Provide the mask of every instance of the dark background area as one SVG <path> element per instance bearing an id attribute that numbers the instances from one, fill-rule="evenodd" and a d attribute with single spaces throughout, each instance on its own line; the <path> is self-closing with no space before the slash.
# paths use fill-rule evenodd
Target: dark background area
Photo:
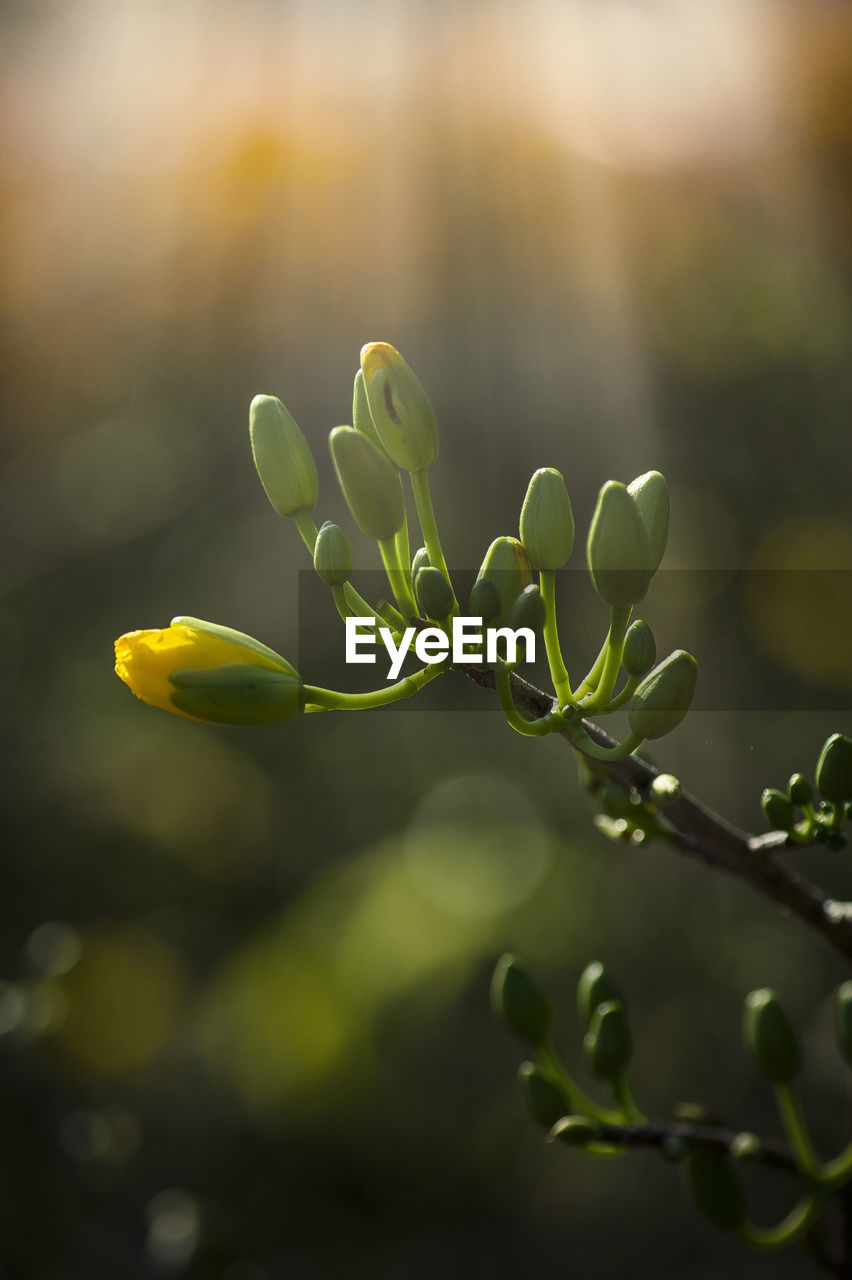
<path id="1" fill-rule="evenodd" d="M 345 524 L 365 590 L 377 561 L 346 515 L 323 441 L 350 414 L 352 381 L 363 342 L 387 339 L 406 355 L 434 398 L 442 436 L 432 489 L 450 563 L 470 570 L 497 534 L 513 534 L 530 472 L 558 466 L 575 502 L 577 568 L 599 485 L 661 468 L 673 493 L 671 548 L 644 610 L 663 652 L 688 643 L 702 664 L 696 711 L 657 750 L 658 760 L 733 821 L 761 830 L 760 789 L 812 768 L 824 738 L 850 726 L 850 493 L 852 117 L 850 7 L 837 3 L 449 3 L 76 1 L 2 6 L 5 456 L 0 482 L 0 629 L 5 835 L 0 863 L 0 1259 L 9 1278 L 245 1280 L 489 1276 L 795 1277 L 818 1274 L 804 1255 L 758 1256 L 711 1230 L 688 1203 L 676 1170 L 649 1153 L 604 1162 L 546 1144 L 523 1114 L 514 1076 L 523 1052 L 490 1017 L 487 980 L 502 950 L 523 954 L 558 1003 L 558 1045 L 585 1080 L 572 991 L 588 959 L 607 961 L 630 1001 L 639 1102 L 664 1117 L 679 1100 L 699 1100 L 732 1125 L 775 1133 L 779 1120 L 738 1038 L 743 995 L 764 983 L 780 990 L 807 1044 L 802 1090 L 820 1150 L 832 1155 L 850 1133 L 849 1083 L 830 1035 L 829 995 L 846 972 L 824 943 L 750 893 L 659 846 L 634 851 L 602 840 L 567 746 L 513 735 L 484 691 L 429 687 L 414 708 L 312 717 L 275 729 L 229 731 L 169 717 L 137 703 L 111 672 L 113 637 L 185 614 L 230 624 L 293 656 L 311 683 L 341 630 L 333 612 L 300 618 L 299 571 L 308 567 L 297 534 L 270 509 L 251 466 L 246 409 L 257 391 L 280 395 L 313 443 L 320 470 L 319 516 Z M 562 575 L 560 613 L 571 672 L 585 669 L 599 646 L 606 618 L 581 571 Z M 790 860 L 839 896 L 852 892 L 848 854 L 805 851 Z M 754 1217 L 769 1223 L 792 1202 L 784 1179 L 754 1178 Z"/>

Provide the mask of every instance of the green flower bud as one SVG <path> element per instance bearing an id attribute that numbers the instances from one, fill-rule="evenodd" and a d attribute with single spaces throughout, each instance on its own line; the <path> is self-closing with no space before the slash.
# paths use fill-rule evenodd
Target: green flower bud
<path id="1" fill-rule="evenodd" d="M 319 530 L 314 549 L 314 568 L 322 580 L 331 586 L 340 586 L 348 581 L 352 571 L 352 553 L 345 535 L 338 525 L 326 520 Z"/>
<path id="2" fill-rule="evenodd" d="M 570 1115 L 562 1118 L 552 1127 L 550 1137 L 567 1145 L 584 1147 L 600 1138 L 600 1131 L 597 1125 L 585 1116 L 577 1115 Z"/>
<path id="3" fill-rule="evenodd" d="M 745 1196 L 738 1178 L 725 1158 L 709 1150 L 698 1150 L 691 1153 L 684 1163 L 687 1184 L 697 1207 L 704 1216 L 719 1229 L 735 1231 L 745 1222 L 747 1208 Z"/>
<path id="4" fill-rule="evenodd" d="M 431 567 L 431 561 L 425 547 L 420 547 L 415 554 L 412 560 L 411 569 L 412 577 L 416 577 L 417 572 L 422 568 Z"/>
<path id="5" fill-rule="evenodd" d="M 584 1038 L 583 1045 L 592 1071 L 599 1077 L 611 1080 L 620 1074 L 629 1063 L 632 1047 L 625 1011 L 619 999 L 611 999 L 597 1006 L 592 1013 L 589 1028 Z"/>
<path id="6" fill-rule="evenodd" d="M 418 570 L 414 579 L 415 596 L 421 616 L 438 621 L 443 621 L 451 614 L 455 599 L 452 589 L 444 574 L 438 569 L 430 565 Z"/>
<path id="7" fill-rule="evenodd" d="M 477 584 L 482 578 L 492 582 L 496 589 L 500 604 L 498 618 L 502 619 L 519 594 L 532 581 L 532 571 L 526 551 L 519 541 L 510 537 L 499 537 L 493 541 L 487 551 L 477 577 Z M 473 610 L 473 592 L 471 598 L 471 606 Z M 476 610 L 473 616 L 479 616 Z"/>
<path id="8" fill-rule="evenodd" d="M 600 961 L 589 962 L 582 973 L 577 985 L 577 1000 L 578 1014 L 582 1024 L 588 1027 L 598 1006 L 613 1001 L 621 1002 L 621 995 L 609 972 Z"/>
<path id="9" fill-rule="evenodd" d="M 298 717 L 304 711 L 305 697 L 301 679 L 287 671 L 278 671 L 248 663 L 234 663 L 214 668 L 177 670 L 170 673 L 169 680 L 172 686 L 171 702 L 182 713 L 202 720 L 231 725 L 254 725 L 280 723 Z"/>
<path id="10" fill-rule="evenodd" d="M 370 412 L 375 428 L 388 455 L 400 467 L 409 471 L 418 471 L 428 467 L 435 461 L 438 453 L 438 433 L 434 409 L 420 381 L 396 349 L 387 343 L 375 342 L 363 346 L 361 353 L 361 365 Z"/>
<path id="11" fill-rule="evenodd" d="M 694 657 L 683 650 L 677 650 L 661 662 L 643 679 L 631 699 L 628 710 L 628 721 L 632 732 L 646 739 L 659 738 L 670 732 L 685 716 L 691 704 L 697 676 L 697 663 Z"/>
<path id="12" fill-rule="evenodd" d="M 679 780 L 673 774 L 658 774 L 652 782 L 649 788 L 650 799 L 659 806 L 665 806 L 674 803 L 681 798 L 683 789 Z"/>
<path id="13" fill-rule="evenodd" d="M 788 796 L 779 790 L 772 788 L 765 788 L 761 795 L 761 806 L 767 822 L 773 830 L 791 831 L 795 823 L 795 813 L 793 804 Z"/>
<path id="14" fill-rule="evenodd" d="M 560 1119 L 570 1113 L 570 1101 L 562 1088 L 547 1077 L 536 1063 L 527 1061 L 520 1065 L 518 1073 L 519 1081 L 528 1111 L 537 1123 L 549 1129 Z"/>
<path id="15" fill-rule="evenodd" d="M 622 666 L 627 674 L 631 676 L 641 677 L 652 668 L 656 659 L 656 645 L 654 636 L 650 626 L 642 619 L 634 621 L 626 632 L 622 654 Z"/>
<path id="16" fill-rule="evenodd" d="M 273 396 L 259 395 L 252 400 L 250 408 L 250 435 L 254 462 L 263 487 L 272 505 L 282 516 L 291 517 L 302 511 L 311 511 L 316 504 L 318 495 L 318 481 L 316 465 L 308 443 L 295 421 L 280 400 Z"/>
<path id="17" fill-rule="evenodd" d="M 506 626 L 516 630 L 523 627 L 529 628 L 537 635 L 541 633 L 545 622 L 545 607 L 539 586 L 535 584 L 528 584 L 519 594 L 512 603 L 507 612 L 505 620 Z"/>
<path id="18" fill-rule="evenodd" d="M 743 1032 L 745 1044 L 755 1059 L 759 1071 L 770 1081 L 784 1083 L 791 1081 L 800 1069 L 800 1056 L 796 1035 L 776 993 L 767 987 L 750 992 L 746 998 L 744 1006 Z"/>
<path id="19" fill-rule="evenodd" d="M 552 1009 L 547 998 L 520 961 L 509 953 L 502 955 L 496 966 L 491 983 L 491 998 L 492 1010 L 503 1022 L 509 1031 L 516 1036 L 538 1046 L 546 1043 L 552 1021 Z"/>
<path id="20" fill-rule="evenodd" d="M 788 784 L 788 791 L 789 797 L 793 804 L 800 807 L 810 804 L 813 798 L 813 791 L 810 782 L 802 773 L 794 773 L 790 778 Z"/>
<path id="21" fill-rule="evenodd" d="M 362 371 L 359 367 L 355 377 L 353 395 L 353 428 L 368 438 L 382 453 L 386 452 L 377 431 L 371 415 Z"/>
<path id="22" fill-rule="evenodd" d="M 841 733 L 834 733 L 824 744 L 816 768 L 816 783 L 821 796 L 832 803 L 841 804 L 852 800 L 852 740 Z"/>
<path id="23" fill-rule="evenodd" d="M 499 593 L 493 581 L 489 578 L 478 578 L 472 587 L 469 599 L 470 616 L 481 617 L 485 626 L 489 626 L 496 623 L 500 616 L 502 606 Z"/>
<path id="24" fill-rule="evenodd" d="M 836 1041 L 841 1052 L 847 1064 L 852 1068 L 852 980 L 847 980 L 838 987 L 835 993 L 834 1004 L 834 1026 Z"/>
<path id="25" fill-rule="evenodd" d="M 636 506 L 646 534 L 650 556 L 648 566 L 654 573 L 661 563 L 667 542 L 669 522 L 669 495 L 666 481 L 662 474 L 657 471 L 649 471 L 631 482 L 626 488 Z"/>
<path id="26" fill-rule="evenodd" d="M 405 513 L 401 483 L 398 471 L 384 454 L 364 435 L 347 426 L 340 426 L 331 431 L 329 442 L 331 455 L 343 495 L 358 526 L 366 536 L 380 541 L 393 537 L 403 525 Z"/>
<path id="27" fill-rule="evenodd" d="M 601 489 L 590 527 L 587 544 L 588 567 L 596 591 L 606 603 L 614 607 L 624 607 L 637 603 L 645 595 L 652 573 L 649 564 L 651 556 L 646 532 L 636 504 L 623 484 L 610 480 Z"/>
<path id="28" fill-rule="evenodd" d="M 530 480 L 520 516 L 520 538 L 529 556 L 532 566 L 539 570 L 559 570 L 571 556 L 574 538 L 574 522 L 570 500 L 561 473 L 553 468 L 543 468 L 536 471 Z"/>

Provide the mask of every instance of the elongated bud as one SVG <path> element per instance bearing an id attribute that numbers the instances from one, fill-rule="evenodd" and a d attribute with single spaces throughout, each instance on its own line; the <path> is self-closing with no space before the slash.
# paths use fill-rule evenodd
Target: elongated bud
<path id="1" fill-rule="evenodd" d="M 345 535 L 338 525 L 328 521 L 320 527 L 314 549 L 314 567 L 320 578 L 330 586 L 340 586 L 348 581 L 352 571 L 352 556 L 351 549 Z"/>
<path id="2" fill-rule="evenodd" d="M 841 804 L 852 800 L 852 740 L 841 733 L 835 733 L 829 737 L 822 749 L 816 768 L 816 783 L 821 796 L 832 803 Z"/>
<path id="3" fill-rule="evenodd" d="M 670 732 L 685 716 L 691 704 L 697 676 L 697 663 L 694 657 L 683 650 L 677 650 L 652 670 L 640 683 L 629 704 L 628 719 L 632 732 L 646 739 L 658 738 Z"/>
<path id="4" fill-rule="evenodd" d="M 650 553 L 646 531 L 636 505 L 624 484 L 610 480 L 601 489 L 590 527 L 587 545 L 588 568 L 596 591 L 606 603 L 614 607 L 627 607 L 640 601 L 645 594 L 652 575 L 649 567 Z"/>
<path id="5" fill-rule="evenodd" d="M 570 1102 L 564 1090 L 545 1075 L 537 1064 L 527 1061 L 520 1065 L 518 1073 L 519 1081 L 527 1108 L 532 1118 L 539 1124 L 549 1129 L 562 1117 L 566 1116 L 570 1111 Z"/>
<path id="6" fill-rule="evenodd" d="M 795 813 L 793 804 L 789 797 L 779 790 L 772 788 L 765 788 L 761 796 L 761 806 L 767 822 L 772 829 L 784 831 L 790 831 L 795 823 Z"/>
<path id="7" fill-rule="evenodd" d="M 522 963 L 514 956 L 507 953 L 502 956 L 496 965 L 491 984 L 491 999 L 492 1009 L 512 1034 L 537 1046 L 543 1045 L 547 1040 L 552 1020 L 552 1011 L 549 1001 Z"/>
<path id="8" fill-rule="evenodd" d="M 627 1065 L 631 1055 L 631 1040 L 624 1008 L 619 1000 L 611 999 L 597 1006 L 592 1013 L 589 1028 L 584 1038 L 583 1044 L 592 1071 L 601 1078 L 613 1080 Z"/>
<path id="9" fill-rule="evenodd" d="M 329 442 L 331 455 L 343 495 L 358 526 L 365 535 L 376 540 L 383 540 L 393 537 L 404 524 L 404 503 L 399 473 L 386 456 L 364 435 L 347 426 L 340 426 L 331 431 Z"/>
<path id="10" fill-rule="evenodd" d="M 591 1120 L 584 1116 L 578 1115 L 571 1115 L 560 1118 L 551 1130 L 550 1137 L 567 1145 L 572 1146 L 584 1147 L 600 1138 L 600 1131 L 598 1126 Z"/>
<path id="11" fill-rule="evenodd" d="M 363 371 L 359 368 L 355 376 L 353 392 L 353 428 L 364 435 L 384 454 L 385 450 L 377 431 L 370 412 L 363 375 Z"/>
<path id="12" fill-rule="evenodd" d="M 476 580 L 485 579 L 491 582 L 496 589 L 500 604 L 498 618 L 502 619 L 524 587 L 531 583 L 532 574 L 528 556 L 522 544 L 516 539 L 509 537 L 499 537 L 493 541 L 487 551 Z M 473 592 L 470 605 L 473 609 Z"/>
<path id="13" fill-rule="evenodd" d="M 669 497 L 667 484 L 662 474 L 657 471 L 650 471 L 633 480 L 626 488 L 635 503 L 646 533 L 650 557 L 648 566 L 654 573 L 661 563 L 667 542 L 669 523 Z"/>
<path id="14" fill-rule="evenodd" d="M 622 656 L 622 665 L 628 676 L 641 677 L 652 668 L 656 659 L 656 644 L 652 629 L 645 621 L 640 619 L 632 623 L 625 634 Z"/>
<path id="15" fill-rule="evenodd" d="M 684 1163 L 687 1184 L 697 1207 L 704 1216 L 719 1229 L 731 1231 L 737 1230 L 745 1221 L 747 1208 L 745 1195 L 736 1174 L 727 1160 L 713 1151 L 698 1150 L 691 1153 Z"/>
<path id="16" fill-rule="evenodd" d="M 836 989 L 834 1001 L 834 1026 L 836 1042 L 847 1064 L 852 1068 L 852 980 L 847 980 Z"/>
<path id="17" fill-rule="evenodd" d="M 649 797 L 656 804 L 662 807 L 672 804 L 681 798 L 683 788 L 678 778 L 670 773 L 656 775 L 649 788 Z"/>
<path id="18" fill-rule="evenodd" d="M 496 586 L 490 578 L 478 578 L 472 587 L 469 600 L 470 616 L 481 617 L 485 626 L 492 625 L 498 621 L 501 611 L 501 600 Z"/>
<path id="19" fill-rule="evenodd" d="M 302 511 L 311 511 L 316 504 L 318 495 L 318 481 L 316 465 L 308 443 L 292 416 L 278 398 L 266 395 L 258 395 L 252 400 L 250 408 L 250 433 L 253 457 L 260 480 L 272 505 L 282 516 L 292 517 Z"/>
<path id="20" fill-rule="evenodd" d="M 577 1003 L 579 1019 L 584 1026 L 588 1026 L 598 1006 L 613 1001 L 621 1002 L 621 995 L 609 972 L 600 961 L 592 961 L 585 967 L 578 982 L 577 991 Z"/>
<path id="21" fill-rule="evenodd" d="M 230 725 L 255 725 L 281 723 L 301 715 L 306 704 L 302 681 L 288 672 L 278 672 L 251 664 L 237 663 L 207 670 L 189 669 L 172 671 L 168 677 L 172 686 L 171 702 L 182 713 L 201 720 Z"/>
<path id="22" fill-rule="evenodd" d="M 520 539 L 528 554 L 532 566 L 539 570 L 559 570 L 571 556 L 574 539 L 574 522 L 571 504 L 561 473 L 553 468 L 543 468 L 536 471 L 530 480 L 520 516 Z"/>
<path id="23" fill-rule="evenodd" d="M 361 353 L 361 365 L 371 417 L 385 450 L 396 465 L 409 471 L 418 471 L 428 467 L 435 461 L 438 453 L 438 433 L 434 409 L 420 381 L 397 350 L 387 343 L 375 342 L 363 346 Z"/>
<path id="24" fill-rule="evenodd" d="M 813 791 L 809 781 L 802 773 L 794 773 L 790 778 L 788 784 L 788 794 L 793 804 L 800 807 L 810 804 L 813 798 Z"/>
<path id="25" fill-rule="evenodd" d="M 430 567 L 431 563 L 428 553 L 425 547 L 420 547 L 415 554 L 412 560 L 411 569 L 412 577 L 415 577 L 417 573 L 421 568 Z"/>
<path id="26" fill-rule="evenodd" d="M 451 614 L 455 600 L 452 589 L 444 574 L 438 568 L 428 565 L 418 570 L 414 579 L 415 597 L 422 617 L 442 622 Z"/>
<path id="27" fill-rule="evenodd" d="M 800 1069 L 800 1054 L 796 1035 L 776 992 L 766 987 L 751 992 L 746 998 L 744 1006 L 743 1029 L 744 1041 L 754 1058 L 759 1071 L 769 1080 L 778 1083 L 789 1083 Z"/>

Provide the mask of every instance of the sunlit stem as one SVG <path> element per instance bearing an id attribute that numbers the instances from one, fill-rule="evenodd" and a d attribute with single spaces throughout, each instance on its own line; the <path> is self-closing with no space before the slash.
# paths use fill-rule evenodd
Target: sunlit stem
<path id="1" fill-rule="evenodd" d="M 389 582 L 397 602 L 404 615 L 411 617 L 417 617 L 417 610 L 407 578 L 406 570 L 399 564 L 396 537 L 379 540 L 379 549 Z"/>
<path id="2" fill-rule="evenodd" d="M 740 1227 L 738 1233 L 741 1238 L 754 1245 L 767 1249 L 784 1247 L 791 1243 L 805 1231 L 817 1218 L 820 1208 L 819 1199 L 813 1195 L 804 1197 L 779 1224 L 771 1228 L 763 1228 L 747 1222 Z"/>
<path id="3" fill-rule="evenodd" d="M 578 700 L 593 692 L 596 688 L 602 671 L 607 651 L 608 639 L 604 642 L 598 655 L 589 671 L 577 689 L 574 696 Z"/>
<path id="4" fill-rule="evenodd" d="M 608 1110 L 594 1102 L 567 1071 L 552 1047 L 549 1043 L 539 1047 L 538 1054 L 540 1065 L 545 1072 L 554 1082 L 559 1084 L 568 1096 L 573 1112 L 606 1123 L 618 1123 L 621 1117 L 618 1113 Z"/>
<path id="5" fill-rule="evenodd" d="M 428 469 L 423 469 L 409 473 L 417 511 L 425 545 L 431 564 L 440 569 L 452 586 L 451 579 L 444 556 L 437 527 L 428 476 Z M 459 614 L 458 606 L 454 596 L 453 615 Z"/>
<path id="6" fill-rule="evenodd" d="M 637 1105 L 633 1095 L 627 1072 L 624 1068 L 612 1081 L 613 1092 L 624 1119 L 628 1123 L 646 1123 L 647 1119 Z"/>
<path id="7" fill-rule="evenodd" d="M 559 706 L 573 702 L 569 676 L 563 659 L 557 625 L 555 595 L 555 572 L 551 570 L 540 570 L 539 577 L 541 596 L 545 606 L 544 640 L 552 682 Z"/>
<path id="8" fill-rule="evenodd" d="M 401 613 L 385 600 L 381 600 L 377 603 L 375 612 L 396 631 L 403 633 L 406 628 L 406 622 Z"/>
<path id="9" fill-rule="evenodd" d="M 587 711 L 596 711 L 606 706 L 612 694 L 620 668 L 624 637 L 632 610 L 632 606 L 612 606 L 611 611 L 611 620 L 605 648 L 603 664 L 596 691 L 584 706 Z"/>
<path id="10" fill-rule="evenodd" d="M 824 1165 L 821 1172 L 820 1181 L 821 1186 L 830 1190 L 836 1190 L 843 1186 L 852 1176 L 852 1142 L 838 1156 Z"/>
<path id="11" fill-rule="evenodd" d="M 405 515 L 402 526 L 396 535 L 396 559 L 404 575 L 410 591 L 412 586 L 411 570 L 410 569 L 411 557 L 407 515 Z"/>
<path id="12" fill-rule="evenodd" d="M 640 682 L 641 677 L 635 676 L 629 676 L 623 688 L 620 693 L 609 701 L 606 707 L 598 709 L 601 714 L 607 713 L 607 714 L 619 709 L 629 701 Z"/>
<path id="13" fill-rule="evenodd" d="M 362 693 L 349 693 L 305 685 L 304 690 L 306 701 L 327 710 L 365 710 L 390 704 L 413 695 L 448 668 L 445 663 L 430 665 L 384 688 Z"/>
<path id="14" fill-rule="evenodd" d="M 543 736 L 553 731 L 560 726 L 561 719 L 551 711 L 536 720 L 527 720 L 516 708 L 512 696 L 510 671 L 504 663 L 498 662 L 495 671 L 495 682 L 502 709 L 509 725 L 524 736 Z"/>
<path id="15" fill-rule="evenodd" d="M 599 745 L 592 739 L 580 725 L 565 721 L 561 727 L 567 732 L 575 746 L 585 754 L 599 760 L 612 761 L 625 758 L 642 745 L 644 738 L 631 732 L 620 744 L 610 748 Z"/>
<path id="16" fill-rule="evenodd" d="M 822 1166 L 813 1146 L 798 1093 L 794 1085 L 789 1082 L 780 1082 L 775 1085 L 776 1101 L 795 1156 L 797 1167 L 804 1176 L 818 1181 L 823 1173 Z"/>
<path id="17" fill-rule="evenodd" d="M 301 510 L 291 517 L 310 554 L 313 557 L 318 530 L 317 526 L 310 512 L 306 510 Z"/>

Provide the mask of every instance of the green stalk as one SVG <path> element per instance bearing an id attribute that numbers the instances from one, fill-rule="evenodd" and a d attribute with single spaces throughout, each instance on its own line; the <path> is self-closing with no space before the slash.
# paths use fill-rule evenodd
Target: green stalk
<path id="1" fill-rule="evenodd" d="M 378 545 L 389 583 L 398 605 L 405 616 L 416 618 L 418 613 L 407 578 L 406 572 L 399 563 L 397 542 L 396 537 L 379 540 Z"/>
<path id="2" fill-rule="evenodd" d="M 625 1122 L 638 1124 L 647 1123 L 647 1118 L 641 1111 L 635 1101 L 629 1081 L 627 1072 L 624 1068 L 612 1081 L 613 1090 L 619 1107 L 623 1115 Z"/>
<path id="3" fill-rule="evenodd" d="M 544 639 L 550 673 L 557 700 L 560 706 L 574 702 L 571 690 L 569 676 L 563 659 L 557 625 L 555 601 L 555 572 L 551 570 L 539 570 L 540 593 L 545 606 Z"/>
<path id="4" fill-rule="evenodd" d="M 791 1082 L 777 1082 L 774 1091 L 782 1120 L 793 1149 L 797 1167 L 804 1177 L 817 1181 L 821 1179 L 823 1172 L 822 1166 L 813 1146 L 797 1090 Z"/>
<path id="5" fill-rule="evenodd" d="M 747 1242 L 766 1249 L 785 1247 L 801 1235 L 817 1218 L 820 1207 L 818 1197 L 812 1195 L 804 1197 L 779 1224 L 771 1228 L 763 1228 L 747 1221 L 738 1231 L 739 1236 Z"/>
<path id="6" fill-rule="evenodd" d="M 639 684 L 642 677 L 634 676 L 629 676 L 623 688 L 620 693 L 609 701 L 606 707 L 598 709 L 600 714 L 608 714 L 619 709 L 629 701 Z"/>
<path id="7" fill-rule="evenodd" d="M 511 682 L 509 669 L 501 661 L 495 669 L 495 682 L 502 709 L 509 725 L 524 736 L 543 736 L 553 731 L 560 726 L 560 720 L 552 711 L 535 720 L 529 720 L 522 716 L 515 706 L 511 691 Z"/>
<path id="8" fill-rule="evenodd" d="M 608 645 L 608 637 L 604 642 L 594 663 L 576 691 L 574 696 L 577 701 L 595 691 L 602 671 Z"/>
<path id="9" fill-rule="evenodd" d="M 405 515 L 402 526 L 396 535 L 396 559 L 401 568 L 413 600 L 412 582 L 410 565 L 411 561 L 411 556 L 407 515 Z"/>
<path id="10" fill-rule="evenodd" d="M 852 1143 L 850 1143 L 838 1156 L 824 1165 L 819 1180 L 822 1187 L 831 1190 L 837 1190 L 844 1185 L 852 1175 Z"/>
<path id="11" fill-rule="evenodd" d="M 291 517 L 311 556 L 313 558 L 318 529 L 309 510 L 303 510 Z M 376 611 L 348 582 L 344 585 L 343 590 L 349 613 L 367 617 L 374 615 Z M 340 612 L 340 607 L 335 597 L 335 602 Z M 342 613 L 344 619 L 348 614 Z"/>
<path id="12" fill-rule="evenodd" d="M 414 498 L 425 546 L 432 565 L 440 569 L 452 586 L 451 579 L 444 556 L 437 527 L 428 476 L 428 469 L 424 468 L 418 471 L 409 472 Z M 453 615 L 457 615 L 459 611 L 457 601 L 453 608 Z"/>
<path id="13" fill-rule="evenodd" d="M 588 1096 L 565 1068 L 552 1046 L 548 1043 L 539 1047 L 538 1052 L 539 1061 L 542 1068 L 557 1083 L 564 1089 L 571 1103 L 574 1112 L 605 1123 L 619 1123 L 620 1115 L 599 1105 Z"/>
<path id="14" fill-rule="evenodd" d="M 569 736 L 574 746 L 587 755 L 595 759 L 607 761 L 619 760 L 625 758 L 642 745 L 644 739 L 637 734 L 629 733 L 623 741 L 612 748 L 601 746 L 596 743 L 592 739 L 580 725 L 573 725 L 566 720 L 562 726 Z"/>
<path id="15" fill-rule="evenodd" d="M 632 610 L 632 606 L 612 606 L 611 611 L 611 620 L 605 648 L 605 655 L 597 689 L 583 708 L 588 712 L 597 711 L 606 706 L 612 694 L 620 668 L 624 637 Z"/>
<path id="16" fill-rule="evenodd" d="M 327 710 L 365 710 L 391 704 L 414 694 L 447 669 L 445 663 L 430 665 L 382 689 L 359 693 L 349 693 L 305 685 L 304 690 L 306 701 Z"/>

